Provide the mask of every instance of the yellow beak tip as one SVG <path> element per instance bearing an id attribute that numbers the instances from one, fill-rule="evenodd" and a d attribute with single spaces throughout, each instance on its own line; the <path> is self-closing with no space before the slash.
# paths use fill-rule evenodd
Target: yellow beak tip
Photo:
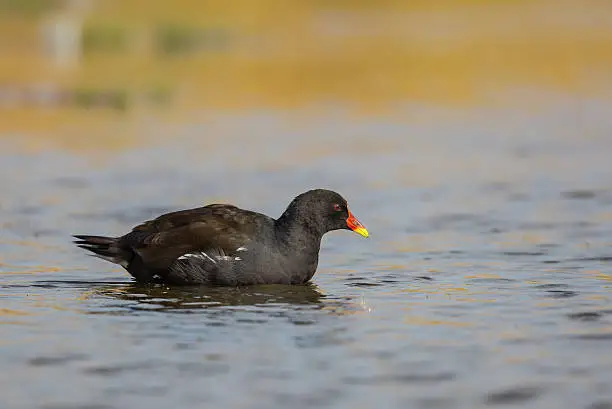
<path id="1" fill-rule="evenodd" d="M 368 238 L 369 237 L 369 233 L 365 228 L 361 227 L 357 228 L 353 231 L 360 235 L 364 237 L 364 238 Z"/>

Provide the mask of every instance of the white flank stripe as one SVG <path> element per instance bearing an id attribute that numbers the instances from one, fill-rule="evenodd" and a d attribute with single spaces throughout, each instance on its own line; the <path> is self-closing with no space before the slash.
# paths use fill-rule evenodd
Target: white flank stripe
<path id="1" fill-rule="evenodd" d="M 206 258 L 216 264 L 216 261 L 212 258 L 206 253 L 204 252 L 200 252 L 202 253 L 189 253 L 179 257 L 178 259 L 181 260 L 192 258 L 202 259 Z"/>

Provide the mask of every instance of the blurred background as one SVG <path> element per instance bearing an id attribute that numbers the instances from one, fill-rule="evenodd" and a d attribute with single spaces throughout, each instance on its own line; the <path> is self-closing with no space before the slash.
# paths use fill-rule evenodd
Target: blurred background
<path id="1" fill-rule="evenodd" d="M 4 136 L 18 134 L 31 142 L 64 144 L 70 147 L 116 147 L 141 136 L 141 130 L 129 126 L 145 121 L 180 122 L 216 111 L 242 115 L 265 110 L 296 113 L 326 112 L 333 108 L 359 117 L 397 115 L 408 122 L 424 107 L 463 109 L 497 106 L 531 110 L 544 108 L 565 98 L 597 99 L 609 97 L 611 85 L 612 51 L 611 6 L 606 0 L 572 1 L 521 0 L 489 2 L 476 0 L 408 1 L 311 1 L 305 2 L 232 0 L 227 2 L 184 0 L 173 2 L 141 0 L 1 0 L 0 11 L 2 37 L 0 44 L 0 130 Z M 70 138 L 68 134 L 119 124 L 122 135 L 106 131 L 83 138 Z"/>
<path id="2" fill-rule="evenodd" d="M 321 0 L 299 1 L 273 0 L 0 0 L 0 346 L 3 408 L 201 407 L 202 403 L 223 407 L 352 407 L 476 408 L 507 404 L 535 407 L 612 408 L 610 380 L 612 213 L 611 155 L 612 145 L 612 3 L 608 0 Z M 295 289 L 184 290 L 137 287 L 121 268 L 86 256 L 69 242 L 71 233 L 121 235 L 135 224 L 168 211 L 221 201 L 277 216 L 294 196 L 315 186 L 339 190 L 371 234 L 367 241 L 342 232 L 326 235 L 313 286 Z M 242 394 L 227 393 L 227 384 Z"/>

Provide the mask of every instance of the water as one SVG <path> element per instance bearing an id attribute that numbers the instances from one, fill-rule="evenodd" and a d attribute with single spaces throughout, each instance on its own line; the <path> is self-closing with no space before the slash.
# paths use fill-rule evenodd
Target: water
<path id="1" fill-rule="evenodd" d="M 481 407 L 612 408 L 612 292 L 612 187 L 610 183 L 611 122 L 606 101 L 558 100 L 538 112 L 486 109 L 445 110 L 414 106 L 389 117 L 353 118 L 332 110 L 326 115 L 301 117 L 287 112 L 211 115 L 212 120 L 168 125 L 149 123 L 131 149 L 68 152 L 64 150 L 25 151 L 5 141 L 1 151 L 2 182 L 0 248 L 0 380 L 3 408 L 290 408 L 477 408 Z M 163 212 L 223 200 L 278 216 L 293 196 L 312 187 L 334 188 L 348 198 L 351 209 L 372 234 L 368 240 L 346 231 L 326 235 L 318 271 L 310 286 L 266 286 L 236 289 L 180 289 L 136 286 L 120 268 L 88 256 L 70 243 L 70 233 L 121 234 L 135 224 Z"/>

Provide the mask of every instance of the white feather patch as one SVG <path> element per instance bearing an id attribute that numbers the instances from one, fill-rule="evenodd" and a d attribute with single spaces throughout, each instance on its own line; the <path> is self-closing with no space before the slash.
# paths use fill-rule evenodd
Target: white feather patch
<path id="1" fill-rule="evenodd" d="M 208 255 L 208 254 L 204 252 L 199 252 L 201 253 L 188 253 L 181 256 L 177 259 L 182 260 L 191 258 L 200 259 L 207 259 L 211 261 L 216 264 L 216 260 L 215 260 Z"/>
<path id="2" fill-rule="evenodd" d="M 184 260 L 192 258 L 193 259 L 198 259 L 202 260 L 207 259 L 211 261 L 216 264 L 218 260 L 219 261 L 239 261 L 243 259 L 239 257 L 223 256 L 215 256 L 214 259 L 205 252 L 201 252 L 197 253 L 188 253 L 183 255 L 178 258 L 178 260 Z M 241 247 L 236 251 L 246 251 L 247 248 Z"/>
<path id="3" fill-rule="evenodd" d="M 105 256 L 97 254 L 92 254 L 92 256 L 111 262 L 119 265 L 126 269 L 128 268 L 129 262 L 125 260 L 123 260 L 117 257 Z"/>

